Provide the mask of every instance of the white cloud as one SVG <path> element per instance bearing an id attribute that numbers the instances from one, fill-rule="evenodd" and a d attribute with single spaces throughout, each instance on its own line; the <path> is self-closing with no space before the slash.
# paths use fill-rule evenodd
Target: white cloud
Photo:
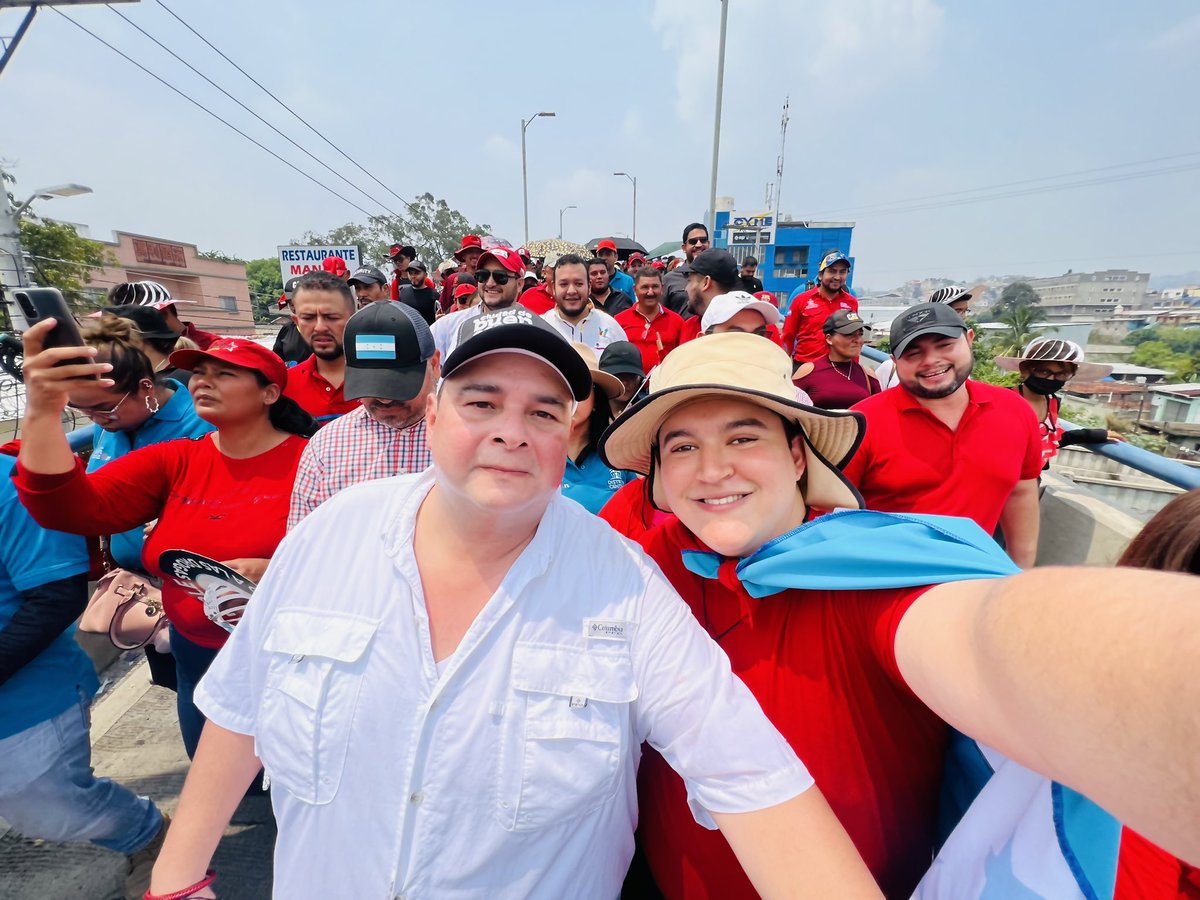
<path id="1" fill-rule="evenodd" d="M 1151 50 L 1162 52 L 1184 50 L 1195 51 L 1200 44 L 1200 14 L 1197 14 L 1151 37 L 1148 43 Z"/>
<path id="2" fill-rule="evenodd" d="M 944 11 L 935 0 L 793 0 L 786 4 L 764 0 L 745 0 L 730 10 L 726 54 L 726 98 L 731 79 L 751 80 L 759 70 L 754 61 L 778 62 L 783 68 L 777 79 L 781 94 L 790 90 L 812 94 L 837 90 L 839 97 L 869 93 L 893 85 L 906 74 L 930 69 L 943 34 Z M 652 26 L 659 31 L 664 50 L 675 57 L 676 114 L 687 123 L 698 123 L 710 115 L 715 95 L 716 61 L 719 39 L 720 6 L 715 3 L 699 6 L 691 0 L 657 0 L 652 16 Z"/>
<path id="3" fill-rule="evenodd" d="M 494 133 L 483 142 L 483 152 L 495 161 L 507 163 L 520 160 L 520 149 L 517 143 Z"/>

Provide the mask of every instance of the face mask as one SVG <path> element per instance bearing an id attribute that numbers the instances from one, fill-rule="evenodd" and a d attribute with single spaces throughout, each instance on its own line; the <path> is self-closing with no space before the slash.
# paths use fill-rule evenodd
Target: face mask
<path id="1" fill-rule="evenodd" d="M 1026 388 L 1039 395 L 1048 396 L 1055 394 L 1061 390 L 1065 383 L 1055 379 L 1049 379 L 1036 377 L 1031 375 L 1025 379 L 1023 383 Z"/>

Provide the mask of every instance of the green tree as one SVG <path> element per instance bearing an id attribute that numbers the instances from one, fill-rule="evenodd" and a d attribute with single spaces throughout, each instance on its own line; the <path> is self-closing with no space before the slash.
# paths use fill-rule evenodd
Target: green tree
<path id="1" fill-rule="evenodd" d="M 1027 343 L 1036 335 L 1033 325 L 1044 317 L 1042 310 L 1034 305 L 1020 304 L 1006 311 L 998 317 L 998 321 L 1007 326 L 997 337 L 996 355 L 1018 355 Z"/>
<path id="2" fill-rule="evenodd" d="M 198 249 L 197 256 L 201 258 L 234 264 L 246 264 L 247 260 L 217 250 L 199 251 Z"/>
<path id="3" fill-rule="evenodd" d="M 59 289 L 72 307 L 78 310 L 90 309 L 97 305 L 86 289 L 92 280 L 92 272 L 97 269 L 117 265 L 116 257 L 101 243 L 80 236 L 72 225 L 38 219 L 24 213 L 19 222 L 22 246 L 30 266 L 32 279 L 43 285 Z"/>
<path id="4" fill-rule="evenodd" d="M 358 245 L 365 261 L 380 264 L 388 260 L 387 250 L 389 245 L 398 242 L 411 245 L 417 250 L 418 257 L 432 268 L 459 248 L 462 236 L 468 234 L 485 235 L 491 232 L 491 225 L 473 224 L 460 212 L 448 206 L 444 199 L 436 199 L 428 192 L 416 198 L 404 217 L 383 216 L 371 217 L 365 224 L 349 223 L 325 233 L 307 231 L 301 239 L 292 241 L 296 244 Z"/>
<path id="5" fill-rule="evenodd" d="M 1176 352 L 1166 341 L 1150 340 L 1139 344 L 1129 358 L 1133 364 L 1153 368 L 1163 369 L 1171 373 L 1174 379 L 1185 381 L 1195 377 L 1197 370 L 1197 359 L 1189 354 Z"/>
<path id="6" fill-rule="evenodd" d="M 251 260 L 245 263 L 250 296 L 255 322 L 260 323 L 269 322 L 272 315 L 278 314 L 278 299 L 282 293 L 283 287 L 278 258 L 274 257 Z"/>
<path id="7" fill-rule="evenodd" d="M 1026 306 L 1037 306 L 1040 302 L 1040 297 L 1028 283 L 1021 281 L 1017 281 L 1009 284 L 1004 288 L 997 303 L 993 306 L 991 312 L 993 317 L 998 321 L 1002 321 L 1003 315 L 1019 307 Z"/>

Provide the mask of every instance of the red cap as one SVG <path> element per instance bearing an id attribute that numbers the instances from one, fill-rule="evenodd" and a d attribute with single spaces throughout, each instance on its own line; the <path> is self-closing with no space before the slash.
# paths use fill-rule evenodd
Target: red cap
<path id="1" fill-rule="evenodd" d="M 453 298 L 456 300 L 460 298 L 474 293 L 477 289 L 477 285 L 469 283 L 462 283 L 455 286 L 453 290 Z"/>
<path id="2" fill-rule="evenodd" d="M 282 293 L 278 301 L 278 308 L 282 310 L 282 309 L 286 308 L 288 301 L 287 295 Z"/>
<path id="3" fill-rule="evenodd" d="M 596 247 L 596 252 L 598 253 L 603 250 L 610 250 L 617 253 L 617 247 L 614 240 L 610 239 L 605 239 L 600 241 L 599 241 Z"/>
<path id="4" fill-rule="evenodd" d="M 517 252 L 520 257 L 528 263 L 532 258 L 529 252 L 526 247 L 522 246 L 523 247 L 518 248 Z"/>
<path id="5" fill-rule="evenodd" d="M 764 290 L 764 291 L 755 292 L 753 295 L 755 299 L 764 301 L 778 306 L 778 298 L 772 293 Z"/>
<path id="6" fill-rule="evenodd" d="M 327 256 L 322 263 L 322 267 L 325 272 L 338 276 L 343 276 L 347 273 L 348 269 L 347 265 L 344 259 L 338 256 Z"/>
<path id="7" fill-rule="evenodd" d="M 261 372 L 269 381 L 283 389 L 287 383 L 287 369 L 282 359 L 270 350 L 252 340 L 240 338 L 223 338 L 210 344 L 206 350 L 186 349 L 173 351 L 169 357 L 169 365 L 190 371 L 204 359 L 215 359 L 244 368 Z"/>
<path id="8" fill-rule="evenodd" d="M 645 260 L 646 256 L 642 253 L 637 251 L 634 251 L 629 255 L 628 260 L 631 261 L 637 259 Z"/>
<path id="9" fill-rule="evenodd" d="M 482 240 L 480 236 L 476 235 L 463 235 L 460 248 L 454 253 L 454 257 L 461 261 L 463 253 L 472 249 L 482 250 Z"/>
<path id="10" fill-rule="evenodd" d="M 665 264 L 660 260 L 655 259 L 649 264 L 654 268 L 660 270 L 665 269 Z"/>
<path id="11" fill-rule="evenodd" d="M 479 257 L 478 266 L 482 266 L 487 258 L 493 259 L 498 262 L 507 270 L 516 274 L 521 274 L 524 270 L 524 263 L 516 251 L 505 247 L 494 247 L 487 250 Z"/>

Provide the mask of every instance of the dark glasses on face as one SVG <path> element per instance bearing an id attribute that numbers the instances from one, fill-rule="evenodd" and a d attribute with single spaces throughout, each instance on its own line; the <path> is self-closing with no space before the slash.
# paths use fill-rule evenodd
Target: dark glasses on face
<path id="1" fill-rule="evenodd" d="M 494 281 L 498 286 L 505 286 L 513 276 L 512 273 L 500 270 L 477 269 L 475 276 L 477 282 L 481 284 L 485 283 L 490 279 Z"/>
<path id="2" fill-rule="evenodd" d="M 699 237 L 688 239 L 686 243 L 690 245 L 706 244 L 709 242 L 709 238 L 705 236 L 706 237 Z"/>

